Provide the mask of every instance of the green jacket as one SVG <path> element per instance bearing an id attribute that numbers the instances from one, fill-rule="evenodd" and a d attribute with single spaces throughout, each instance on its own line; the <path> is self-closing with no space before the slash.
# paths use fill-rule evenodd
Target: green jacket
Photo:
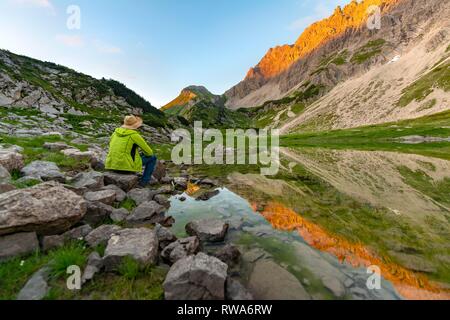
<path id="1" fill-rule="evenodd" d="M 136 172 L 141 172 L 143 166 L 141 157 L 138 148 L 140 148 L 145 156 L 153 156 L 153 151 L 137 131 L 121 128 L 117 128 L 111 137 L 109 151 L 108 155 L 106 159 L 105 168 L 109 170 Z"/>

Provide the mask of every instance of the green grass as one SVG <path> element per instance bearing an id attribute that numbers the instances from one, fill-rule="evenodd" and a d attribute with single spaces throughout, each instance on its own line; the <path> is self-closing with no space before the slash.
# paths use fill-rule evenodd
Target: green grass
<path id="1" fill-rule="evenodd" d="M 374 40 L 370 41 L 365 45 L 359 48 L 353 55 L 351 59 L 351 62 L 359 64 L 361 64 L 365 62 L 373 57 L 378 55 L 382 52 L 382 48 L 386 43 L 387 42 L 383 39 L 376 39 L 378 40 Z"/>
<path id="2" fill-rule="evenodd" d="M 137 205 L 135 201 L 129 198 L 127 198 L 119 204 L 119 208 L 123 208 L 126 209 L 131 212 L 133 210 L 137 207 Z"/>
<path id="3" fill-rule="evenodd" d="M 307 132 L 282 136 L 280 142 L 282 146 L 291 147 L 316 147 L 340 149 L 348 149 L 369 150 L 392 151 L 408 153 L 414 153 L 446 159 L 450 159 L 450 143 L 446 142 L 416 144 L 416 145 L 400 143 L 396 139 L 407 136 L 416 135 L 434 137 L 450 137 L 450 110 L 433 115 L 411 120 L 405 120 L 396 122 L 350 129 L 316 132 Z"/>
<path id="4" fill-rule="evenodd" d="M 128 280 L 133 280 L 137 278 L 141 270 L 141 267 L 139 263 L 135 260 L 129 257 L 126 257 L 122 262 L 118 269 L 118 273 Z"/>
<path id="5" fill-rule="evenodd" d="M 67 268 L 74 265 L 79 267 L 82 269 L 84 268 L 87 260 L 87 251 L 83 244 L 77 242 L 73 242 L 58 250 L 51 252 L 49 256 L 50 260 L 51 275 L 56 278 L 60 278 L 66 275 Z"/>
<path id="6" fill-rule="evenodd" d="M 413 101 L 423 101 L 427 97 L 437 88 L 439 88 L 446 92 L 450 91 L 450 63 L 448 63 L 435 68 L 426 74 L 409 86 L 403 90 L 402 95 L 397 105 L 401 107 L 405 107 Z"/>

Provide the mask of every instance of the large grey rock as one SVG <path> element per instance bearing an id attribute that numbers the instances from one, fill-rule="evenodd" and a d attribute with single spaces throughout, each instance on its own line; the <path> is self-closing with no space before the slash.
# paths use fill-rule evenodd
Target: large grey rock
<path id="1" fill-rule="evenodd" d="M 334 296 L 339 297 L 343 297 L 346 293 L 344 284 L 341 282 L 335 277 L 329 276 L 327 276 L 321 279 L 324 286 L 331 291 Z"/>
<path id="2" fill-rule="evenodd" d="M 126 256 L 133 259 L 143 266 L 148 266 L 156 264 L 158 257 L 158 251 L 159 245 L 157 236 L 155 231 L 147 228 L 137 228 L 135 229 L 123 229 L 112 236 L 108 243 L 103 260 L 106 270 L 111 271 L 116 270 L 121 264 Z"/>
<path id="3" fill-rule="evenodd" d="M 228 276 L 226 283 L 226 299 L 229 300 L 236 300 L 240 301 L 247 300 L 253 300 L 253 296 L 252 295 L 240 282 L 229 277 Z"/>
<path id="4" fill-rule="evenodd" d="M 34 161 L 23 168 L 22 167 L 21 173 L 26 176 L 43 179 L 41 180 L 45 181 L 57 181 L 63 183 L 65 182 L 65 177 L 56 164 L 52 162 L 44 161 Z"/>
<path id="5" fill-rule="evenodd" d="M 82 284 L 84 284 L 89 281 L 91 281 L 98 272 L 102 269 L 103 265 L 103 261 L 99 254 L 100 253 L 98 253 L 94 251 L 89 255 L 87 264 L 84 270 L 81 280 Z"/>
<path id="6" fill-rule="evenodd" d="M 250 276 L 249 285 L 249 289 L 255 299 L 260 300 L 309 300 L 310 296 L 303 287 L 296 277 L 270 259 L 257 260 L 254 266 L 253 271 Z"/>
<path id="7" fill-rule="evenodd" d="M 181 259 L 182 259 L 190 255 L 194 255 L 200 251 L 200 243 L 198 237 L 188 237 L 190 238 L 179 239 L 169 244 L 165 247 L 161 253 L 162 258 L 169 262 L 174 263 Z"/>
<path id="8" fill-rule="evenodd" d="M 115 185 L 109 185 L 102 187 L 101 190 L 114 190 L 116 194 L 116 198 L 115 201 L 120 203 L 120 202 L 124 201 L 127 197 L 127 193 L 117 186 Z"/>
<path id="9" fill-rule="evenodd" d="M 168 209 L 169 209 L 171 205 L 169 199 L 165 196 L 161 194 L 157 194 L 159 195 L 155 195 L 153 199 L 155 201 L 159 204 L 163 206 Z"/>
<path id="10" fill-rule="evenodd" d="M 62 233 L 81 220 L 86 213 L 87 205 L 86 201 L 81 197 L 56 182 L 47 182 L 28 189 L 16 190 L 0 194 L 0 235 L 21 232 L 35 231 L 41 235 L 49 235 Z"/>
<path id="11" fill-rule="evenodd" d="M 49 277 L 50 271 L 49 267 L 44 267 L 38 271 L 32 276 L 21 290 L 17 296 L 17 300 L 43 300 L 48 293 L 49 289 L 47 282 Z"/>
<path id="12" fill-rule="evenodd" d="M 134 224 L 141 224 L 146 223 L 150 224 L 154 223 L 158 223 L 164 220 L 164 214 L 166 210 L 165 208 L 154 201 L 149 201 L 143 203 L 132 211 L 132 213 L 126 218 L 127 222 Z"/>
<path id="13" fill-rule="evenodd" d="M 105 204 L 110 205 L 114 203 L 116 198 L 116 192 L 113 190 L 104 190 L 100 191 L 94 191 L 88 192 L 84 194 L 84 198 L 88 201 L 93 202 L 100 202 Z"/>
<path id="14" fill-rule="evenodd" d="M 178 261 L 171 267 L 163 284 L 166 300 L 225 300 L 225 284 L 228 266 L 216 258 L 207 255 L 199 252 L 196 256 L 192 255 Z"/>
<path id="15" fill-rule="evenodd" d="M 104 222 L 105 222 L 115 209 L 111 206 L 100 202 L 87 202 L 87 210 L 85 215 L 83 219 L 84 222 L 93 226 L 95 226 Z"/>
<path id="16" fill-rule="evenodd" d="M 39 243 L 35 232 L 30 232 L 28 233 L 18 233 L 10 235 L 2 236 L 0 238 L 0 261 L 3 261 L 13 257 L 26 255 L 34 252 L 39 249 Z"/>
<path id="17" fill-rule="evenodd" d="M 72 186 L 76 188 L 81 189 L 85 188 L 85 189 L 93 191 L 101 189 L 104 185 L 104 178 L 102 173 L 94 171 L 89 171 L 91 172 L 84 172 L 80 173 L 74 177 L 71 181 Z"/>
<path id="18" fill-rule="evenodd" d="M 212 242 L 219 242 L 223 241 L 227 232 L 229 225 L 221 220 L 213 219 L 206 219 L 200 220 L 193 221 L 187 224 L 185 228 L 187 233 L 192 236 L 197 236 L 201 241 Z"/>
<path id="19" fill-rule="evenodd" d="M 122 222 L 126 220 L 126 219 L 129 215 L 130 214 L 128 210 L 124 208 L 120 208 L 118 209 L 114 209 L 112 213 L 110 215 L 111 220 L 114 222 Z"/>
<path id="20" fill-rule="evenodd" d="M 107 244 L 112 235 L 123 229 L 118 226 L 114 225 L 103 225 L 99 227 L 90 232 L 85 238 L 85 240 L 89 246 L 94 247 L 95 247 L 102 244 Z"/>
<path id="21" fill-rule="evenodd" d="M 16 149 L 12 148 L 6 148 L 0 147 L 0 163 L 4 168 L 10 172 L 14 170 L 21 170 L 24 165 L 24 159 L 23 157 Z"/>
<path id="22" fill-rule="evenodd" d="M 6 183 L 10 182 L 11 178 L 11 176 L 8 170 L 1 165 L 0 166 L 0 183 Z"/>
<path id="23" fill-rule="evenodd" d="M 169 245 L 177 240 L 177 238 L 169 229 L 157 224 L 155 227 L 159 243 L 160 249 L 163 249 Z"/>
<path id="24" fill-rule="evenodd" d="M 145 202 L 151 201 L 156 194 L 156 191 L 151 190 L 146 188 L 147 189 L 134 189 L 128 192 L 127 197 L 133 200 L 138 206 Z"/>
<path id="25" fill-rule="evenodd" d="M 133 189 L 138 183 L 139 178 L 137 175 L 133 174 L 123 174 L 112 172 L 106 172 L 104 175 L 104 180 L 106 185 L 108 185 L 112 184 L 117 186 L 126 192 L 127 192 Z"/>

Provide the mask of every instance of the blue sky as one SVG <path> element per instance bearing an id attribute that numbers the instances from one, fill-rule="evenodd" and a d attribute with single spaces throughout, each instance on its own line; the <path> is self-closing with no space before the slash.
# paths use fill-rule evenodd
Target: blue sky
<path id="1" fill-rule="evenodd" d="M 181 89 L 191 84 L 204 85 L 214 93 L 221 94 L 244 78 L 248 70 L 258 62 L 270 47 L 287 43 L 293 43 L 308 24 L 331 14 L 336 5 L 344 5 L 350 0 L 111 0 L 0 0 L 0 48 L 44 60 L 58 63 L 98 78 L 104 77 L 119 80 L 159 107 L 176 97 Z M 68 14 L 66 9 L 71 5 L 79 6 L 81 14 L 81 29 L 71 29 L 67 27 Z"/>

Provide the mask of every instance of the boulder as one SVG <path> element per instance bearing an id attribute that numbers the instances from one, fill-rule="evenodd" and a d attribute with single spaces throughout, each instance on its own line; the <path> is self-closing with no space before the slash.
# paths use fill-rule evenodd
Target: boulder
<path id="1" fill-rule="evenodd" d="M 149 189 L 134 189 L 130 191 L 129 191 L 127 195 L 127 197 L 133 200 L 138 206 L 145 202 L 151 201 L 157 192 Z"/>
<path id="2" fill-rule="evenodd" d="M 124 229 L 114 234 L 108 242 L 103 260 L 106 271 L 112 271 L 117 270 L 125 257 L 129 257 L 135 260 L 143 267 L 156 264 L 158 257 L 158 251 L 159 245 L 157 236 L 155 231 L 147 228 L 137 228 L 135 229 Z"/>
<path id="3" fill-rule="evenodd" d="M 161 194 L 158 194 L 154 196 L 153 200 L 157 202 L 159 204 L 168 209 L 170 208 L 170 202 L 167 197 Z"/>
<path id="4" fill-rule="evenodd" d="M 172 194 L 173 192 L 173 187 L 170 185 L 164 185 L 162 186 L 157 190 L 157 194 Z"/>
<path id="5" fill-rule="evenodd" d="M 70 146 L 63 142 L 53 142 L 55 143 L 49 142 L 45 142 L 43 146 L 44 148 L 53 151 L 60 151 L 71 148 L 70 147 Z"/>
<path id="6" fill-rule="evenodd" d="M 112 235 L 123 229 L 118 226 L 114 225 L 103 225 L 91 231 L 86 237 L 85 240 L 89 246 L 94 247 L 99 246 L 97 245 L 107 244 L 107 243 L 110 239 Z"/>
<path id="7" fill-rule="evenodd" d="M 60 235 L 53 235 L 51 236 L 47 236 L 43 237 L 42 242 L 42 250 L 45 252 L 62 247 L 65 243 L 65 239 L 64 236 Z"/>
<path id="8" fill-rule="evenodd" d="M 183 177 L 177 177 L 173 179 L 173 182 L 176 190 L 183 191 L 187 190 L 188 182 L 187 178 Z"/>
<path id="9" fill-rule="evenodd" d="M 229 300 L 240 301 L 249 300 L 253 300 L 253 297 L 251 293 L 238 281 L 229 277 L 228 276 L 226 283 L 226 299 Z"/>
<path id="10" fill-rule="evenodd" d="M 199 252 L 196 256 L 192 255 L 178 261 L 171 267 L 163 284 L 166 300 L 225 300 L 225 283 L 227 276 L 227 265 L 215 258 Z"/>
<path id="11" fill-rule="evenodd" d="M 166 247 L 170 244 L 177 240 L 177 237 L 168 229 L 158 224 L 157 224 L 155 228 L 157 235 L 160 249 L 164 249 Z"/>
<path id="12" fill-rule="evenodd" d="M 94 191 L 88 192 L 84 194 L 84 198 L 88 201 L 93 202 L 99 202 L 103 203 L 107 205 L 111 205 L 115 202 L 116 196 L 116 192 L 113 190 L 103 190 L 101 191 Z"/>
<path id="13" fill-rule="evenodd" d="M 110 215 L 111 220 L 114 222 L 122 222 L 126 220 L 126 219 L 129 215 L 130 214 L 128 210 L 124 208 L 118 208 L 120 209 L 115 209 Z"/>
<path id="14" fill-rule="evenodd" d="M 81 280 L 82 284 L 84 284 L 87 282 L 92 280 L 97 273 L 101 270 L 103 266 L 103 262 L 101 257 L 100 257 L 99 253 L 94 251 L 89 255 L 87 264 L 84 270 Z"/>
<path id="15" fill-rule="evenodd" d="M 216 196 L 220 193 L 220 190 L 214 190 L 212 191 L 208 191 L 203 193 L 196 198 L 196 201 L 207 201 Z"/>
<path id="16" fill-rule="evenodd" d="M 16 190 L 16 187 L 13 185 L 8 183 L 4 184 L 6 183 L 0 183 L 0 194 L 15 190 Z"/>
<path id="17" fill-rule="evenodd" d="M 171 184 L 173 182 L 173 178 L 169 176 L 166 175 L 166 176 L 160 179 L 160 182 L 163 184 Z"/>
<path id="18" fill-rule="evenodd" d="M 0 166 L 0 183 L 6 183 L 10 182 L 11 178 L 11 176 L 8 170 L 1 165 Z"/>
<path id="19" fill-rule="evenodd" d="M 88 161 L 89 163 L 93 163 L 97 162 L 97 160 L 95 156 L 95 153 L 91 151 L 81 151 L 78 149 L 74 148 L 71 148 L 63 150 L 60 152 L 63 154 L 67 157 L 72 158 L 78 161 Z"/>
<path id="20" fill-rule="evenodd" d="M 164 214 L 166 210 L 165 208 L 154 201 L 149 201 L 143 203 L 132 211 L 132 213 L 126 218 L 127 222 L 134 224 L 139 224 L 148 223 L 150 224 L 154 223 L 158 223 L 164 220 Z"/>
<path id="21" fill-rule="evenodd" d="M 84 240 L 85 237 L 89 234 L 90 234 L 93 229 L 90 225 L 85 224 L 85 225 L 80 226 L 70 230 L 64 233 L 63 236 L 65 240 Z"/>
<path id="22" fill-rule="evenodd" d="M 65 177 L 56 164 L 52 162 L 44 161 L 34 161 L 29 164 L 23 168 L 22 167 L 21 173 L 25 176 L 42 179 L 44 181 L 57 181 L 63 183 L 65 182 Z"/>
<path id="23" fill-rule="evenodd" d="M 125 200 L 127 196 L 127 193 L 117 186 L 112 184 L 110 185 L 108 185 L 101 188 L 101 190 L 114 190 L 116 194 L 116 198 L 115 201 L 120 203 L 121 202 Z"/>
<path id="24" fill-rule="evenodd" d="M 241 256 L 241 253 L 238 248 L 232 245 L 228 244 L 227 244 L 216 252 L 214 255 L 216 257 L 220 260 L 225 263 L 230 267 L 234 266 L 234 265 L 238 264 Z"/>
<path id="25" fill-rule="evenodd" d="M 67 230 L 82 219 L 86 213 L 87 205 L 86 201 L 81 197 L 56 182 L 47 182 L 28 189 L 14 190 L 6 193 L 0 194 L 0 235 L 13 233 L 34 231 L 41 235 L 48 235 L 59 234 Z"/>
<path id="26" fill-rule="evenodd" d="M 117 186 L 124 191 L 127 192 L 131 190 L 138 184 L 139 178 L 136 174 L 124 174 L 112 172 L 105 172 L 104 177 L 105 185 L 110 185 L 112 184 Z"/>
<path id="27" fill-rule="evenodd" d="M 188 237 L 190 238 L 179 239 L 169 244 L 165 247 L 161 253 L 162 258 L 170 263 L 174 263 L 181 259 L 182 259 L 190 255 L 194 255 L 200 251 L 200 243 L 198 237 Z"/>
<path id="28" fill-rule="evenodd" d="M 43 300 L 48 293 L 49 287 L 47 283 L 50 273 L 50 268 L 46 266 L 41 269 L 34 274 L 28 281 L 18 294 L 17 300 Z"/>
<path id="29" fill-rule="evenodd" d="M 39 243 L 35 232 L 30 232 L 28 233 L 18 233 L 10 235 L 2 236 L 0 238 L 0 262 L 17 256 L 21 256 L 33 253 L 39 249 Z"/>
<path id="30" fill-rule="evenodd" d="M 207 178 L 200 180 L 200 185 L 204 186 L 213 187 L 217 186 L 217 182 L 214 181 L 208 178 Z"/>
<path id="31" fill-rule="evenodd" d="M 0 165 L 4 167 L 7 171 L 11 172 L 14 170 L 21 170 L 24 165 L 24 159 L 22 155 L 14 148 L 12 147 L 10 148 L 6 148 L 0 147 Z"/>
<path id="32" fill-rule="evenodd" d="M 83 220 L 86 223 L 95 226 L 104 222 L 112 213 L 112 212 L 116 209 L 111 206 L 100 202 L 87 202 L 87 210 Z"/>
<path id="33" fill-rule="evenodd" d="M 213 219 L 206 219 L 200 220 L 193 221 L 187 224 L 185 228 L 187 233 L 192 236 L 197 236 L 201 241 L 212 242 L 222 242 L 224 239 L 228 229 L 229 225 L 221 220 Z"/>
<path id="34" fill-rule="evenodd" d="M 164 177 L 166 176 L 166 172 L 167 172 L 165 164 L 160 161 L 158 161 L 152 176 L 158 181 L 159 181 Z"/>
<path id="35" fill-rule="evenodd" d="M 84 172 L 80 173 L 74 177 L 71 181 L 71 185 L 76 188 L 81 189 L 86 189 L 91 191 L 95 191 L 100 189 L 105 186 L 104 185 L 104 178 L 102 173 L 94 171 L 89 171 L 91 172 Z"/>

